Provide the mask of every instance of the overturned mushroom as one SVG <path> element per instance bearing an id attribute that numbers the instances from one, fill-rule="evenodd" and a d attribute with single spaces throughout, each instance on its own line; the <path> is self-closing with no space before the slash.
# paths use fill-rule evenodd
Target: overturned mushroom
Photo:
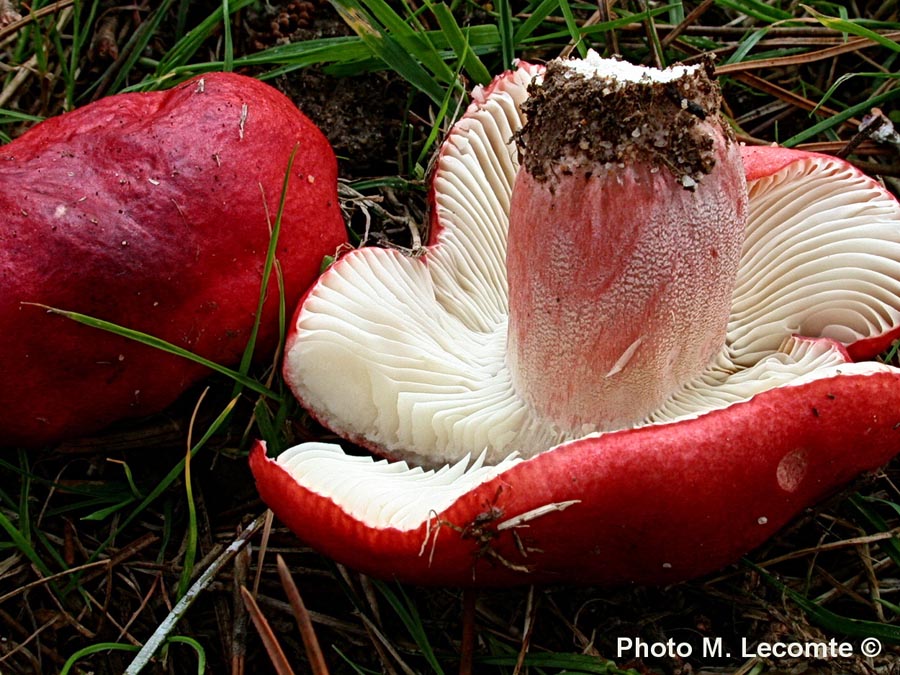
<path id="1" fill-rule="evenodd" d="M 250 461 L 263 498 L 300 537 L 329 556 L 373 574 L 421 583 L 463 584 L 672 582 L 718 569 L 765 540 L 793 515 L 859 473 L 883 464 L 900 449 L 900 370 L 869 359 L 900 333 L 900 204 L 885 190 L 840 159 L 777 148 L 738 148 L 718 114 L 718 91 L 701 65 L 658 71 L 592 57 L 584 61 L 554 62 L 546 70 L 523 63 L 474 95 L 474 102 L 443 144 L 433 184 L 434 224 L 431 243 L 421 258 L 373 247 L 349 253 L 320 278 L 296 312 L 285 359 L 285 376 L 298 397 L 316 418 L 345 438 L 391 459 L 351 455 L 335 444 L 306 443 L 270 459 L 259 443 Z"/>

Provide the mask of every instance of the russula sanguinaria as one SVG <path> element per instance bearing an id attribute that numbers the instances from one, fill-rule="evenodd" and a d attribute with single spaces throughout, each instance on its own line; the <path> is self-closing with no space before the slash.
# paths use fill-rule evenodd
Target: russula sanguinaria
<path id="1" fill-rule="evenodd" d="M 55 315 L 32 303 L 78 312 L 154 335 L 224 365 L 238 363 L 254 322 L 268 246 L 292 152 L 294 156 L 276 252 L 287 304 L 291 308 L 317 275 L 324 256 L 333 254 L 346 238 L 336 190 L 336 159 L 324 136 L 289 99 L 270 86 L 249 77 L 212 72 L 185 82 L 167 91 L 113 96 L 41 123 L 0 150 L 0 446 L 35 446 L 94 432 L 116 420 L 160 411 L 209 370 L 189 361 Z M 278 333 L 278 286 L 273 275 L 260 328 L 257 355 L 270 359 Z"/>
<path id="2" fill-rule="evenodd" d="M 540 582 L 669 583 L 721 568 L 764 541 L 798 512 L 863 471 L 879 467 L 900 450 L 900 370 L 872 360 L 900 331 L 900 204 L 882 187 L 840 159 L 780 148 L 740 148 L 718 115 L 718 90 L 701 65 L 657 72 L 591 56 L 585 61 L 555 62 L 545 70 L 525 63 L 481 90 L 442 146 L 433 182 L 433 227 L 429 247 L 418 258 L 387 249 L 366 248 L 346 255 L 318 280 L 295 313 L 285 359 L 284 375 L 303 405 L 328 428 L 387 459 L 349 454 L 336 444 L 305 443 L 269 459 L 261 442 L 250 455 L 260 493 L 279 517 L 305 541 L 335 559 L 375 575 L 426 584 L 497 585 Z"/>

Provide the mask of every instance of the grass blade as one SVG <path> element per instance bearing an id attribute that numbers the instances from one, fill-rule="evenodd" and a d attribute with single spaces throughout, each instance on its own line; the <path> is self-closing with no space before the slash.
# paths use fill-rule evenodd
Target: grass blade
<path id="1" fill-rule="evenodd" d="M 124 517 L 117 527 L 96 549 L 86 562 L 90 563 L 97 559 L 115 539 L 119 531 L 123 530 L 135 519 L 183 474 L 186 459 L 181 459 L 166 475 L 128 515 Z M 211 424 L 203 436 L 191 449 L 191 456 L 195 455 L 219 429 L 229 417 L 238 400 L 234 399 L 229 403 Z M 77 583 L 77 578 L 72 583 Z"/>
<path id="2" fill-rule="evenodd" d="M 111 651 L 137 652 L 140 648 L 134 645 L 117 643 L 98 643 L 79 650 L 72 654 L 59 672 L 59 675 L 68 675 L 79 661 L 84 658 L 91 655 Z"/>
<path id="3" fill-rule="evenodd" d="M 858 114 L 867 112 L 871 109 L 900 96 L 900 89 L 892 89 L 877 95 L 861 103 L 848 108 L 843 111 L 816 124 L 780 143 L 787 147 L 792 147 L 827 130 L 839 125 L 848 119 Z"/>
<path id="4" fill-rule="evenodd" d="M 753 18 L 769 23 L 788 21 L 794 17 L 790 12 L 779 9 L 759 0 L 716 0 L 717 5 L 735 10 Z"/>
<path id="5" fill-rule="evenodd" d="M 157 33 L 164 18 L 168 13 L 174 0 L 163 0 L 150 16 L 142 23 L 131 37 L 123 51 L 127 54 L 109 89 L 114 92 L 120 91 L 124 82 L 131 76 L 131 72 L 135 65 L 141 57 L 146 47 Z"/>
<path id="6" fill-rule="evenodd" d="M 563 15 L 565 22 L 571 41 L 575 46 L 581 58 L 584 58 L 587 54 L 588 49 L 584 41 L 577 21 L 568 0 L 558 0 L 558 5 Z"/>
<path id="7" fill-rule="evenodd" d="M 398 587 L 400 596 L 393 592 L 385 583 L 373 579 L 373 584 L 386 599 L 397 614 L 413 638 L 421 653 L 432 669 L 438 675 L 443 675 L 443 671 L 431 645 L 419 614 L 414 604 L 404 592 L 402 587 Z"/>
<path id="8" fill-rule="evenodd" d="M 18 526 L 0 509 L 0 528 L 6 532 L 15 548 L 19 550 L 40 572 L 45 578 L 54 575 L 43 558 L 34 547 L 30 513 L 30 491 L 31 481 L 29 477 L 27 458 L 22 450 L 20 456 L 20 462 L 23 469 L 23 475 L 17 507 L 18 513 Z M 59 593 L 54 585 L 54 592 Z"/>
<path id="9" fill-rule="evenodd" d="M 333 5 L 347 24 L 353 29 L 373 55 L 382 61 L 391 69 L 439 105 L 444 95 L 444 89 L 410 54 L 409 50 L 403 48 L 393 37 L 384 34 L 374 26 L 370 17 L 358 7 L 351 7 L 338 0 L 332 0 Z"/>
<path id="10" fill-rule="evenodd" d="M 434 145 L 437 141 L 441 133 L 441 126 L 449 111 L 450 105 L 453 99 L 451 90 L 447 90 L 447 94 L 442 102 L 428 136 L 423 144 L 418 157 L 415 162 L 413 168 L 416 176 L 424 180 L 426 172 L 427 157 L 430 156 Z"/>
<path id="11" fill-rule="evenodd" d="M 770 32 L 766 28 L 752 32 L 746 39 L 741 40 L 738 47 L 733 54 L 724 61 L 723 64 L 739 63 L 745 60 L 746 55 Z"/>
<path id="12" fill-rule="evenodd" d="M 851 637 L 866 638 L 870 637 L 900 645 L 900 627 L 872 621 L 868 621 L 842 616 L 822 607 L 801 594 L 795 591 L 760 567 L 745 559 L 745 564 L 752 568 L 771 585 L 788 596 L 799 606 L 803 609 L 813 622 L 826 630 Z"/>
<path id="13" fill-rule="evenodd" d="M 254 535 L 266 520 L 266 513 L 258 517 L 208 566 L 189 590 L 176 604 L 139 651 L 137 655 L 125 671 L 125 675 L 138 675 L 166 640 L 169 634 L 174 628 L 203 590 L 207 587 L 226 564 L 246 546 Z"/>
<path id="14" fill-rule="evenodd" d="M 186 644 L 193 648 L 197 655 L 198 660 L 197 669 L 198 675 L 203 675 L 206 671 L 206 662 L 207 662 L 205 650 L 199 641 L 193 638 L 186 636 L 172 636 L 168 639 L 168 643 L 177 643 Z"/>
<path id="15" fill-rule="evenodd" d="M 578 28 L 577 30 L 582 39 L 604 33 L 648 19 L 670 11 L 676 5 L 669 4 L 635 14 L 629 14 L 610 21 L 598 23 Z M 533 37 L 523 40 L 523 45 L 530 46 L 551 40 L 566 39 L 572 40 L 572 32 L 568 28 L 542 35 L 538 37 Z M 555 4 L 560 0 L 554 0 Z"/>
<path id="16" fill-rule="evenodd" d="M 892 51 L 900 53 L 900 43 L 847 19 L 834 17 L 823 14 L 806 5 L 800 5 L 814 17 L 825 27 L 833 30 L 851 34 L 866 38 Z"/>
<path id="17" fill-rule="evenodd" d="M 382 29 L 378 32 L 397 38 L 403 38 L 410 41 L 410 53 L 416 58 L 442 82 L 449 83 L 453 81 L 453 73 L 436 49 L 425 30 L 415 30 L 383 0 L 362 0 L 376 21 L 382 22 Z M 341 0 L 358 7 L 357 0 Z"/>
<path id="18" fill-rule="evenodd" d="M 174 355 L 179 356 L 206 367 L 230 378 L 249 389 L 277 401 L 281 401 L 283 397 L 270 390 L 252 378 L 193 353 L 183 348 L 156 337 L 106 321 L 75 312 L 34 303 L 23 303 L 43 308 L 47 311 L 67 318 L 76 322 L 115 334 Z"/>
<path id="19" fill-rule="evenodd" d="M 214 32 L 221 23 L 229 23 L 225 16 L 225 1 L 218 8 L 203 21 L 181 38 L 166 54 L 160 61 L 156 69 L 156 77 L 162 77 L 185 65 L 193 57 L 203 44 Z M 227 7 L 228 12 L 234 13 L 252 4 L 254 0 L 228 0 Z M 225 69 L 224 61 L 221 68 Z"/>
<path id="20" fill-rule="evenodd" d="M 88 39 L 93 26 L 99 2 L 91 2 L 87 17 L 83 17 L 84 7 L 82 2 L 75 2 L 73 6 L 73 19 L 72 42 L 68 62 L 66 84 L 66 109 L 71 110 L 75 105 L 75 91 L 76 79 L 75 75 L 79 69 L 79 64 L 84 55 L 83 50 L 84 45 L 89 43 Z"/>
<path id="21" fill-rule="evenodd" d="M 285 172 L 275 221 L 272 226 L 261 279 L 254 322 L 237 371 L 246 379 L 251 364 L 262 319 L 264 306 L 269 290 L 269 284 L 275 264 L 275 258 L 293 166 L 298 147 L 296 144 L 290 154 Z M 240 393 L 242 382 L 237 381 L 231 397 L 236 398 Z M 262 198 L 264 204 L 268 210 L 266 197 L 263 193 Z M 283 303 L 283 294 L 280 299 Z"/>
<path id="22" fill-rule="evenodd" d="M 0 512 L 0 527 L 5 531 L 12 541 L 14 546 L 45 576 L 52 576 L 52 572 L 46 565 L 43 558 L 34 548 L 29 540 L 6 516 L 1 510 Z"/>
<path id="23" fill-rule="evenodd" d="M 850 497 L 850 502 L 857 509 L 870 525 L 874 526 L 880 532 L 888 532 L 892 529 L 879 514 L 869 507 L 867 503 L 880 503 L 888 506 L 896 512 L 900 514 L 900 505 L 887 500 L 873 497 L 864 497 L 857 494 Z M 900 538 L 895 537 L 881 541 L 879 545 L 898 567 L 900 567 Z"/>
<path id="24" fill-rule="evenodd" d="M 532 11 L 531 15 L 527 17 L 525 21 L 519 25 L 510 41 L 512 48 L 529 38 L 534 32 L 554 10 L 558 4 L 558 0 L 542 0 L 538 6 Z M 504 67 L 510 67 L 510 64 L 504 60 Z M 501 40 L 503 33 L 501 29 Z"/>
<path id="25" fill-rule="evenodd" d="M 196 560 L 198 540 L 198 532 L 196 503 L 193 494 L 193 483 L 191 475 L 192 453 L 191 453 L 193 429 L 199 409 L 208 390 L 207 388 L 199 398 L 195 406 L 188 430 L 187 451 L 184 460 L 184 482 L 188 515 L 187 539 L 185 547 L 184 560 L 176 596 L 180 600 L 185 594 L 189 586 Z"/>
<path id="26" fill-rule="evenodd" d="M 512 68 L 515 57 L 517 43 L 515 39 L 512 24 L 512 12 L 510 4 L 510 0 L 497 0 L 498 18 L 498 24 L 500 39 L 500 45 L 502 60 L 502 68 L 506 69 Z"/>
<path id="27" fill-rule="evenodd" d="M 224 44 L 223 69 L 228 72 L 233 71 L 233 63 L 234 59 L 233 42 L 231 28 L 231 12 L 229 8 L 229 0 L 222 0 L 223 32 Z"/>
<path id="28" fill-rule="evenodd" d="M 493 77 L 472 49 L 452 13 L 445 3 L 441 2 L 436 5 L 430 5 L 430 9 L 438 21 L 441 28 L 467 74 L 476 84 L 488 84 Z"/>

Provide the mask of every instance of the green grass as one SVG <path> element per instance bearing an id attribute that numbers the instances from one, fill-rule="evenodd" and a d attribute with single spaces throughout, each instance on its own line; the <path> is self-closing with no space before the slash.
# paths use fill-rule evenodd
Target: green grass
<path id="1" fill-rule="evenodd" d="M 667 64 L 711 50 L 732 69 L 721 80 L 736 132 L 745 141 L 840 149 L 854 135 L 854 123 L 873 106 L 896 108 L 900 54 L 896 5 L 879 15 L 852 16 L 843 3 L 813 2 L 788 12 L 788 3 L 757 0 L 716 0 L 675 39 L 665 38 L 699 3 L 618 2 L 609 17 L 593 16 L 598 4 L 570 0 L 409 2 L 338 0 L 316 11 L 345 26 L 341 33 L 251 48 L 247 27 L 265 3 L 243 0 L 204 3 L 164 0 L 141 10 L 115 10 L 122 35 L 116 60 L 104 61 L 91 54 L 97 28 L 110 15 L 108 4 L 90 0 L 59 7 L 44 1 L 30 5 L 39 17 L 14 30 L 0 29 L 0 140 L 9 141 L 37 121 L 113 93 L 165 88 L 194 74 L 218 70 L 243 71 L 280 86 L 312 68 L 349 84 L 357 77 L 384 77 L 396 90 L 397 156 L 386 159 L 377 175 L 354 174 L 352 160 L 343 163 L 348 181 L 386 213 L 397 208 L 386 197 L 397 196 L 422 223 L 429 164 L 445 132 L 468 103 L 468 92 L 520 58 L 544 61 L 567 49 L 582 55 L 589 47 L 648 64 L 656 53 Z M 295 440 L 325 434 L 300 412 L 277 373 L 277 354 L 268 365 L 253 365 L 253 340 L 236 368 L 213 364 L 157 338 L 60 308 L 52 309 L 73 320 L 134 339 L 205 365 L 214 373 L 206 399 L 197 391 L 159 418 L 129 423 L 82 445 L 31 453 L 12 451 L 0 457 L 0 599 L 0 633 L 19 648 L 0 659 L 0 672 L 120 673 L 181 599 L 192 600 L 159 643 L 158 659 L 143 672 L 227 672 L 234 658 L 244 659 L 248 672 L 268 672 L 268 660 L 229 591 L 242 572 L 230 558 L 195 599 L 188 592 L 264 507 L 256 501 L 244 459 L 252 438 L 262 437 L 276 453 Z M 900 601 L 895 583 L 900 555 L 900 503 L 894 466 L 853 493 L 808 513 L 740 565 L 705 579 L 668 589 L 544 589 L 499 591 L 482 592 L 474 615 L 479 639 L 474 664 L 478 673 L 628 673 L 647 667 L 670 673 L 675 665 L 658 661 L 630 667 L 613 659 L 616 635 L 678 636 L 690 633 L 762 639 L 776 629 L 803 636 L 879 636 L 887 643 L 898 643 Z M 450 673 L 459 667 L 462 592 L 374 583 L 318 557 L 278 527 L 268 544 L 290 558 L 334 672 Z M 286 618 L 271 556 L 261 560 L 259 584 L 264 613 Z M 260 302 L 281 283 L 275 254 L 283 203 L 273 217 Z M 868 143 L 850 158 L 869 169 L 874 162 L 891 183 L 900 170 Z M 279 635 L 301 673 L 305 652 L 287 630 Z M 857 48 L 818 60 L 817 51 L 845 44 L 852 36 L 868 39 Z M 756 670 L 764 673 L 768 666 L 734 661 L 694 667 Z M 377 230 L 389 240 L 396 224 L 373 209 Z M 361 239 L 360 208 L 348 203 L 353 238 Z M 752 68 L 759 59 L 791 59 L 778 67 Z M 774 112 L 740 122 L 746 112 L 767 106 Z M 282 305 L 278 314 L 282 336 L 292 308 Z"/>

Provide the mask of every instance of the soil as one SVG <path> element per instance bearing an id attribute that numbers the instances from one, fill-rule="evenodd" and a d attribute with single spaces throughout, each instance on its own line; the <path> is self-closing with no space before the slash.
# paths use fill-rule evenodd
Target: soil
<path id="1" fill-rule="evenodd" d="M 727 137 L 731 137 L 728 127 L 719 116 L 721 97 L 718 86 L 713 79 L 713 67 L 709 61 L 692 73 L 670 82 L 617 84 L 606 77 L 587 77 L 572 70 L 559 61 L 550 61 L 542 79 L 529 85 L 529 97 L 522 106 L 528 121 L 516 137 L 525 168 L 540 182 L 561 170 L 589 174 L 625 163 L 668 169 L 676 179 L 692 185 L 715 166 L 714 141 L 710 131 L 713 123 Z"/>
<path id="2" fill-rule="evenodd" d="M 397 174 L 402 160 L 398 155 L 407 102 L 410 96 L 409 85 L 397 76 L 382 71 L 350 76 L 330 74 L 318 66 L 289 72 L 271 82 L 295 101 L 300 109 L 316 123 L 330 141 L 339 159 L 340 176 L 348 179 Z M 280 6 L 261 5 L 259 11 L 248 14 L 246 24 L 245 49 L 250 52 L 279 44 L 299 42 L 312 39 L 345 36 L 353 33 L 325 0 L 314 2 L 293 0 Z"/>

